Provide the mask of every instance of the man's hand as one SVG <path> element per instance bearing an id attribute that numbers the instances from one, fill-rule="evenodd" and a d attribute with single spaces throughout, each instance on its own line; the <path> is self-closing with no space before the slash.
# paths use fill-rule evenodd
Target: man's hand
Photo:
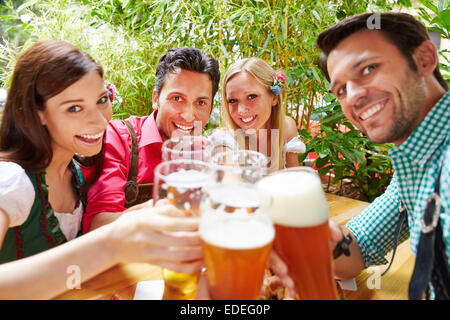
<path id="1" fill-rule="evenodd" d="M 337 223 L 331 219 L 329 219 L 330 237 L 331 242 L 335 244 L 333 245 L 332 246 L 333 249 L 336 243 L 340 242 L 343 238 L 343 234 L 342 227 Z"/>
<path id="2" fill-rule="evenodd" d="M 350 236 L 352 240 L 349 246 L 349 250 L 350 254 L 349 256 L 344 255 L 340 255 L 337 259 L 334 260 L 334 268 L 335 276 L 340 279 L 349 279 L 353 278 L 359 274 L 363 270 L 364 264 L 363 257 L 357 242 L 351 231 L 344 226 L 337 223 L 331 219 L 329 219 L 330 237 L 330 246 L 332 253 L 335 248 L 338 242 L 342 241 L 345 236 Z"/>
<path id="3" fill-rule="evenodd" d="M 280 299 L 298 299 L 298 297 L 295 286 L 294 282 L 289 275 L 287 266 L 281 258 L 274 249 L 270 252 L 269 261 L 270 270 L 271 269 L 275 276 L 274 277 L 266 278 L 264 281 L 264 285 L 262 289 L 263 293 L 261 294 L 264 296 L 266 295 L 267 291 L 276 293 L 279 288 L 286 288 L 287 292 L 285 297 L 283 292 Z M 280 296 L 278 293 L 277 296 Z"/>

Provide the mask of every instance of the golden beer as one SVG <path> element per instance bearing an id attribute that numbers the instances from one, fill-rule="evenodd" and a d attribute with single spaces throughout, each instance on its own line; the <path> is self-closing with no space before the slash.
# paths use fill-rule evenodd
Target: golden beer
<path id="1" fill-rule="evenodd" d="M 163 300 L 191 300 L 195 299 L 196 293 L 197 291 L 198 273 L 193 274 L 185 273 L 180 273 L 164 268 L 163 267 L 162 272 L 165 286 L 164 287 Z"/>
<path id="2" fill-rule="evenodd" d="M 320 225 L 309 227 L 292 227 L 279 225 L 275 224 L 276 235 L 274 243 L 275 249 L 288 266 L 289 273 L 293 279 L 299 294 L 301 300 L 332 300 L 337 299 L 337 290 L 332 271 L 332 265 L 329 245 L 328 241 L 322 241 L 329 238 L 329 232 L 328 221 Z"/>
<path id="3" fill-rule="evenodd" d="M 273 203 L 270 210 L 276 233 L 274 244 L 274 248 L 287 265 L 289 273 L 295 283 L 300 299 L 305 300 L 332 300 L 339 299 L 333 273 L 331 250 L 329 245 L 330 235 L 328 220 L 328 206 L 318 176 L 311 168 L 304 168 L 286 169 L 265 178 L 258 182 L 258 189 L 271 195 Z"/>
<path id="4" fill-rule="evenodd" d="M 272 244 L 271 242 L 263 247 L 251 249 L 232 249 L 220 247 L 204 242 L 203 246 L 210 288 L 210 295 L 212 299 L 222 300 L 226 299 L 231 300 L 256 300 L 259 296 L 263 281 L 265 268 L 271 248 Z"/>
<path id="5" fill-rule="evenodd" d="M 243 184 L 222 184 L 208 190 L 209 197 L 202 205 L 201 213 L 202 217 L 199 229 L 203 245 L 208 280 L 210 287 L 210 295 L 212 299 L 243 300 L 258 299 L 263 281 L 266 266 L 274 237 L 274 230 L 269 217 L 258 206 L 258 196 L 254 188 Z"/>
<path id="6" fill-rule="evenodd" d="M 212 176 L 207 163 L 191 160 L 175 160 L 160 164 L 163 167 L 155 169 L 155 174 L 158 181 L 158 187 L 155 191 L 154 200 L 168 198 L 169 202 L 179 209 L 187 216 L 198 216 L 200 201 L 205 186 L 212 182 Z M 179 273 L 163 268 L 162 273 L 165 285 L 163 297 L 164 300 L 190 300 L 195 299 L 198 279 L 198 273 L 193 274 Z"/>
<path id="7" fill-rule="evenodd" d="M 167 197 L 170 203 L 179 209 L 187 216 L 199 216 L 199 211 L 200 201 L 202 193 L 202 187 L 183 188 L 171 186 L 168 186 L 167 191 Z"/>

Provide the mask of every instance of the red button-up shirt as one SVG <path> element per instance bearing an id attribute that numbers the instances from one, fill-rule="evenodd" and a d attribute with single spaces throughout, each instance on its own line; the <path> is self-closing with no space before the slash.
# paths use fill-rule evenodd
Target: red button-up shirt
<path id="1" fill-rule="evenodd" d="M 121 120 L 111 120 L 107 128 L 105 138 L 105 147 L 103 168 L 99 178 L 90 188 L 87 195 L 87 206 L 83 221 L 83 233 L 89 232 L 92 220 L 98 214 L 102 212 L 120 212 L 125 210 L 125 196 L 124 189 L 128 176 L 130 161 L 131 142 L 130 135 L 126 126 Z M 133 116 L 128 119 L 134 128 L 137 136 L 139 153 L 139 161 L 137 179 L 137 184 L 153 183 L 154 179 L 154 168 L 162 161 L 161 156 L 162 139 L 160 134 L 156 125 L 156 111 L 150 115 L 143 117 L 135 117 Z"/>

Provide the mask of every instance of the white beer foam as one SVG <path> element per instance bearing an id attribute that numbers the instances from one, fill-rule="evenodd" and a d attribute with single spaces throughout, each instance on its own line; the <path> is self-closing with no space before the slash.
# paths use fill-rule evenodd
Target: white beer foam
<path id="1" fill-rule="evenodd" d="M 223 205 L 235 207 L 239 208 L 248 207 L 259 207 L 260 203 L 259 195 L 256 189 L 253 185 L 246 183 L 231 183 L 229 184 L 218 184 L 209 188 L 208 190 L 209 196 L 214 202 L 219 203 Z"/>
<path id="2" fill-rule="evenodd" d="M 200 236 L 205 242 L 218 247 L 230 249 L 251 249 L 263 247 L 272 241 L 275 233 L 272 224 L 256 219 L 240 219 L 235 217 L 232 219 L 225 217 L 225 215 L 235 215 L 238 213 L 234 212 L 235 213 L 223 213 L 221 218 L 216 217 L 214 218 L 204 220 L 200 223 L 199 230 Z M 210 212 L 211 217 L 212 215 L 218 216 L 218 212 Z M 258 214 L 257 210 L 252 216 Z"/>
<path id="3" fill-rule="evenodd" d="M 257 187 L 261 195 L 269 194 L 272 198 L 272 204 L 269 209 L 273 222 L 279 225 L 295 227 L 305 227 L 318 225 L 328 221 L 329 211 L 326 199 L 319 178 L 313 174 L 303 171 L 286 171 L 277 173 L 273 175 L 265 177 L 257 183 Z"/>
<path id="4" fill-rule="evenodd" d="M 198 170 L 190 169 L 189 170 L 181 169 L 181 170 L 168 174 L 164 179 L 167 185 L 179 188 L 196 188 L 204 186 L 212 182 L 212 175 Z"/>
<path id="5" fill-rule="evenodd" d="M 217 208 L 213 209 L 207 201 L 201 205 L 201 221 L 199 227 L 200 237 L 206 242 L 219 247 L 231 249 L 249 249 L 258 248 L 266 245 L 272 241 L 275 233 L 272 223 L 268 214 L 260 209 L 256 209 L 260 205 L 259 196 L 254 187 L 248 184 L 237 183 L 235 184 L 220 184 L 212 186 L 208 189 L 209 198 Z M 224 211 L 230 208 L 235 209 L 232 213 Z M 248 213 L 246 208 L 252 208 L 253 213 Z"/>

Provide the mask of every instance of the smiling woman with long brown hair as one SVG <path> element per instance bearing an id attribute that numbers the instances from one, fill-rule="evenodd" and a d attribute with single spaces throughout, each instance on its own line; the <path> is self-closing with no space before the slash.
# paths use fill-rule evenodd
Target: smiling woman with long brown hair
<path id="1" fill-rule="evenodd" d="M 81 222 L 86 205 L 84 188 L 86 184 L 79 162 L 95 158 L 100 158 L 105 130 L 112 115 L 111 101 L 103 80 L 103 70 L 89 55 L 68 43 L 60 41 L 49 40 L 35 43 L 19 57 L 13 75 L 0 130 L 0 264 L 0 298 L 50 298 L 66 290 L 67 269 L 76 265 L 80 271 L 80 281 L 84 281 L 119 262 L 130 261 L 142 261 L 154 263 L 182 272 L 199 271 L 201 254 L 200 241 L 196 233 L 187 232 L 181 236 L 169 231 L 192 231 L 197 229 L 197 220 L 169 217 L 163 214 L 177 209 L 163 205 L 156 208 L 136 210 L 131 214 L 124 214 L 118 221 L 80 237 Z M 149 216 L 148 209 L 154 212 Z"/>

